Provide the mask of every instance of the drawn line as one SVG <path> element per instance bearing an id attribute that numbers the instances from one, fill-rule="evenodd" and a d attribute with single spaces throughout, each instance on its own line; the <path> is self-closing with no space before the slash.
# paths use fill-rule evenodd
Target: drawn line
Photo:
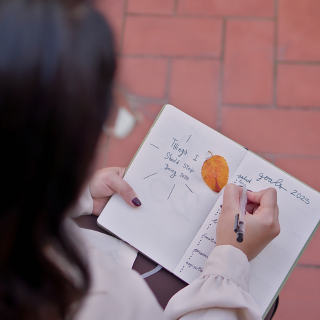
<path id="1" fill-rule="evenodd" d="M 191 136 L 192 135 L 190 135 L 187 141 L 185 142 L 188 142 Z"/>
<path id="2" fill-rule="evenodd" d="M 173 190 L 175 186 L 175 183 L 167 199 L 167 201 L 170 197 Z"/>
<path id="3" fill-rule="evenodd" d="M 187 188 L 193 193 L 193 192 L 187 185 L 186 183 Z"/>
<path id="4" fill-rule="evenodd" d="M 143 178 L 144 179 L 145 179 L 158 173 L 153 173 L 155 174 L 152 174 L 148 176 Z"/>
<path id="5" fill-rule="evenodd" d="M 150 143 L 150 145 L 151 145 L 157 148 L 158 150 L 159 148 L 158 147 Z"/>

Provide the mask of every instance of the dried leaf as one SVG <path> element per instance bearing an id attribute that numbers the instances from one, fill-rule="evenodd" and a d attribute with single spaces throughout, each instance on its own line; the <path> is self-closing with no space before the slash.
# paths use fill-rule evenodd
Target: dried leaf
<path id="1" fill-rule="evenodd" d="M 206 160 L 203 165 L 202 168 L 201 174 L 203 179 L 210 189 L 217 193 L 220 192 L 223 187 L 227 184 L 228 180 L 229 173 L 229 169 L 228 165 L 226 161 L 222 156 L 216 155 L 212 155 L 212 157 Z M 210 151 L 209 152 L 212 154 Z"/>

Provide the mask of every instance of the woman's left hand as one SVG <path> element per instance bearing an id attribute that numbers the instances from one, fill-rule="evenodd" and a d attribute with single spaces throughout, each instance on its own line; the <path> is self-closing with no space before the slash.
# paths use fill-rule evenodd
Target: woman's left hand
<path id="1" fill-rule="evenodd" d="M 124 173 L 126 168 L 114 167 L 100 169 L 95 172 L 89 184 L 90 191 L 93 201 L 93 214 L 98 216 L 102 211 L 111 196 L 115 193 L 117 193 L 121 195 L 125 201 L 125 202 L 134 207 L 140 206 L 141 203 L 133 189 L 123 178 Z"/>

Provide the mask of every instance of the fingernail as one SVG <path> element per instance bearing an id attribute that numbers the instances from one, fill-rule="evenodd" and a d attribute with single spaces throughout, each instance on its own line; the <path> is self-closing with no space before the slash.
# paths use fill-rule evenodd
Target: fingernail
<path id="1" fill-rule="evenodd" d="M 247 189 L 247 191 L 252 192 L 252 190 Z"/>
<path id="2" fill-rule="evenodd" d="M 222 205 L 220 205 L 220 208 L 222 208 Z"/>
<path id="3" fill-rule="evenodd" d="M 141 206 L 141 202 L 140 201 L 136 196 L 132 201 L 132 203 L 136 206 Z"/>

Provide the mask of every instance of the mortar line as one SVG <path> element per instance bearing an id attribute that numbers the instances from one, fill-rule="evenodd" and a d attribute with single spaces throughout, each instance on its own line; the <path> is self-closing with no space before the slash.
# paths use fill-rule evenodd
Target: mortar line
<path id="1" fill-rule="evenodd" d="M 259 152 L 258 154 L 262 156 L 263 157 L 274 157 L 275 159 L 275 160 L 280 158 L 293 159 L 297 159 L 314 160 L 320 160 L 320 154 L 319 156 L 315 155 L 316 156 L 306 155 L 302 155 L 288 154 L 270 153 L 263 153 Z"/>
<path id="2" fill-rule="evenodd" d="M 285 61 L 277 60 L 278 65 L 279 64 L 294 65 L 320 65 L 320 61 Z"/>
<path id="3" fill-rule="evenodd" d="M 297 264 L 296 267 L 303 268 L 309 268 L 316 269 L 320 269 L 320 265 L 315 265 L 301 264 Z"/>
<path id="4" fill-rule="evenodd" d="M 169 98 L 170 100 L 170 90 L 172 67 L 172 58 L 169 58 L 168 61 L 168 66 L 166 82 L 166 86 L 165 99 L 167 103 L 170 103 Z"/>
<path id="5" fill-rule="evenodd" d="M 274 7 L 275 13 L 274 11 L 275 16 L 274 23 L 274 52 L 273 59 L 274 57 L 273 66 L 273 102 L 274 108 L 277 108 L 277 75 L 278 77 L 277 70 L 277 58 L 278 46 L 277 42 L 278 38 L 278 0 L 274 0 L 274 4 L 275 8 Z"/>
<path id="6" fill-rule="evenodd" d="M 220 57 L 212 57 L 194 56 L 181 56 L 163 55 L 159 55 L 141 54 L 117 54 L 117 57 L 132 58 L 151 58 L 149 59 L 155 58 L 160 59 L 158 58 L 166 59 L 170 58 L 170 57 L 178 59 L 200 60 L 219 60 L 220 62 Z"/>
<path id="7" fill-rule="evenodd" d="M 178 0 L 175 0 L 174 5 L 174 10 L 173 15 L 176 16 L 177 16 L 177 10 L 178 4 Z"/>
<path id="8" fill-rule="evenodd" d="M 320 105 L 319 107 L 303 106 L 277 106 L 278 111 L 279 110 L 290 111 L 296 111 L 315 112 L 319 112 L 320 110 Z M 239 104 L 225 103 L 224 105 L 225 107 L 238 108 L 248 108 L 265 109 L 275 109 L 276 106 L 274 105 L 264 105 L 244 104 Z"/>
<path id="9" fill-rule="evenodd" d="M 121 33 L 120 48 L 120 55 L 123 51 L 124 34 L 125 31 L 126 21 L 127 16 L 128 0 L 125 0 L 123 16 L 122 27 Z"/>
<path id="10" fill-rule="evenodd" d="M 217 131 L 219 132 L 221 131 L 222 121 L 222 114 L 223 94 L 223 87 L 224 67 L 224 60 L 225 50 L 226 32 L 226 28 L 227 20 L 225 17 L 222 22 L 222 29 L 221 46 L 220 75 L 218 99 L 217 121 L 216 126 L 217 124 Z"/>
<path id="11" fill-rule="evenodd" d="M 206 19 L 217 19 L 224 20 L 222 19 L 241 20 L 254 20 L 269 21 L 273 21 L 275 17 L 242 17 L 234 16 L 214 15 L 203 15 L 199 14 L 199 15 L 182 14 L 178 14 L 177 11 L 177 7 L 174 7 L 174 13 L 173 15 L 169 14 L 153 13 L 127 13 L 128 16 L 145 17 L 173 17 L 185 18 Z M 177 2 L 176 0 L 175 4 L 175 6 Z"/>

